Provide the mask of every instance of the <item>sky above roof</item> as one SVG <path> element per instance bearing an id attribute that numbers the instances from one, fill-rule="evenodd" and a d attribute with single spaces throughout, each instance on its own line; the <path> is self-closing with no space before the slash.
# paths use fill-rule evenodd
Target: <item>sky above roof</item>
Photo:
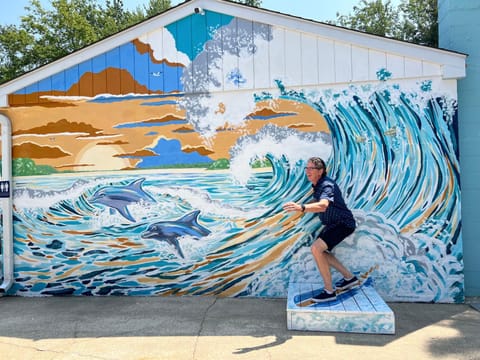
<path id="1" fill-rule="evenodd" d="M 328 0 L 262 0 L 261 7 L 266 9 L 280 12 L 318 21 L 322 21 L 335 20 L 337 11 L 343 15 L 351 13 L 354 5 L 358 4 L 361 0 L 338 0 L 334 1 Z M 19 24 L 21 16 L 28 14 L 24 8 L 30 4 L 30 0 L 18 0 L 9 2 L 9 10 L 0 12 L 0 25 Z M 138 7 L 142 7 L 148 4 L 148 0 L 123 0 L 124 6 L 128 9 L 133 10 Z M 51 0 L 39 0 L 44 8 L 48 7 Z M 173 6 L 183 2 L 182 0 L 170 0 Z M 401 1 L 393 0 L 392 2 L 395 6 Z"/>

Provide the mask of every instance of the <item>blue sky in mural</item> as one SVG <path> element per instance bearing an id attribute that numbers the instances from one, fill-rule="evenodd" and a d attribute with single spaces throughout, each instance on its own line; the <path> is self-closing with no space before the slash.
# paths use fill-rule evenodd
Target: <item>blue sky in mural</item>
<path id="1" fill-rule="evenodd" d="M 19 94 L 25 93 L 27 94 L 39 91 L 66 91 L 76 84 L 85 73 L 99 73 L 111 67 L 127 70 L 138 83 L 145 86 L 152 91 L 169 92 L 179 90 L 181 85 L 180 76 L 182 73 L 177 66 L 170 66 L 165 63 L 152 63 L 149 53 L 140 54 L 136 50 L 133 44 L 130 42 L 105 54 L 95 57 L 90 61 L 86 61 L 78 65 L 67 69 L 17 92 Z M 149 72 L 141 71 L 135 71 L 142 66 L 148 67 Z M 112 56 L 113 52 L 117 56 Z"/>
<path id="2" fill-rule="evenodd" d="M 189 122 L 183 119 L 176 119 L 178 120 L 163 121 L 153 122 L 133 123 L 129 123 L 121 124 L 114 126 L 117 128 L 129 128 L 148 127 L 155 127 L 171 125 L 178 125 L 183 124 L 187 125 L 188 123 Z"/>
<path id="3" fill-rule="evenodd" d="M 213 31 L 207 32 L 205 28 L 217 28 L 226 25 L 232 21 L 233 17 L 206 10 L 204 16 L 196 15 L 188 16 L 166 27 L 173 36 L 178 50 L 188 55 L 189 59 L 193 60 L 199 53 L 203 51 L 204 44 L 211 39 Z M 195 31 L 184 31 L 185 27 L 195 29 Z M 176 31 L 179 27 L 183 30 L 180 32 Z"/>
<path id="4" fill-rule="evenodd" d="M 179 141 L 175 139 L 170 140 L 162 138 L 157 143 L 155 147 L 150 149 L 159 155 L 155 156 L 143 157 L 142 161 L 136 166 L 139 168 L 151 168 L 164 165 L 183 164 L 208 163 L 213 161 L 209 157 L 200 155 L 196 152 L 186 153 L 181 150 L 181 145 Z"/>

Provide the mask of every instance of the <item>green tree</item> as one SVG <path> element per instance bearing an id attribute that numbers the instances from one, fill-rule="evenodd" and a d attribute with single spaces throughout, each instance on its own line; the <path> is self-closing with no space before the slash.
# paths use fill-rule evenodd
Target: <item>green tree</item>
<path id="1" fill-rule="evenodd" d="M 215 161 L 208 165 L 207 170 L 214 170 L 227 169 L 230 167 L 230 163 L 229 160 L 225 158 L 222 158 Z"/>
<path id="2" fill-rule="evenodd" d="M 4 82 L 36 67 L 43 65 L 96 41 L 105 35 L 98 29 L 102 29 L 100 17 L 102 10 L 94 0 L 51 0 L 52 10 L 47 10 L 42 7 L 39 0 L 30 0 L 30 5 L 25 8 L 27 14 L 21 18 L 20 25 L 0 26 L 0 82 Z"/>
<path id="3" fill-rule="evenodd" d="M 143 7 L 143 11 L 140 13 L 142 13 L 143 17 L 142 20 L 146 17 L 151 17 L 159 14 L 165 11 L 171 7 L 171 3 L 170 0 L 149 0 L 148 5 Z M 144 12 L 145 16 L 143 13 Z"/>
<path id="4" fill-rule="evenodd" d="M 399 7 L 399 8 L 403 14 L 403 18 L 400 25 L 401 32 L 404 40 L 423 45 L 438 47 L 438 15 L 437 0 L 403 0 Z"/>
<path id="5" fill-rule="evenodd" d="M 171 0 L 148 0 L 148 4 L 140 6 L 138 6 L 135 10 L 130 13 L 127 12 L 130 18 L 130 25 L 138 23 L 143 21 L 148 18 L 155 16 L 171 8 Z"/>
<path id="6" fill-rule="evenodd" d="M 341 15 L 337 12 L 337 20 L 331 23 L 338 25 L 378 35 L 390 37 L 423 45 L 438 47 L 438 17 L 437 0 L 402 0 L 398 7 L 393 6 L 390 0 L 385 1 L 379 0 L 372 1 L 362 0 L 353 9 L 353 14 L 345 15 Z"/>
<path id="7" fill-rule="evenodd" d="M 99 9 L 98 12 L 94 10 L 89 14 L 86 15 L 90 17 L 88 22 L 93 25 L 98 25 L 98 31 L 97 36 L 99 40 L 129 26 L 133 21 L 133 15 L 126 11 L 122 0 L 106 0 L 104 9 Z"/>
<path id="8" fill-rule="evenodd" d="M 123 0 L 106 0 L 102 7 L 97 0 L 50 0 L 52 6 L 48 9 L 43 8 L 39 0 L 30 0 L 30 4 L 25 7 L 26 15 L 21 18 L 20 26 L 12 25 L 0 26 L 0 83 L 10 80 L 28 71 L 55 60 L 142 21 L 146 18 L 154 16 L 170 8 L 171 4 L 170 0 L 148 0 L 147 4 L 132 11 L 125 10 Z M 261 6 L 261 0 L 237 0 L 237 2 L 253 6 Z"/>
<path id="9" fill-rule="evenodd" d="M 365 0 L 361 0 L 359 4 L 353 7 L 353 15 L 339 15 L 337 12 L 337 19 L 336 23 L 341 26 L 350 28 L 378 35 L 384 36 L 395 37 L 397 34 L 398 14 L 395 8 L 391 3 L 390 0 L 385 1 L 385 3 L 381 0 L 369 1 Z"/>
<path id="10" fill-rule="evenodd" d="M 23 55 L 36 60 L 36 65 L 42 65 L 76 50 L 98 40 L 97 30 L 89 21 L 93 16 L 98 15 L 99 10 L 94 0 L 53 0 L 52 3 L 53 10 L 45 10 L 41 5 L 40 0 L 31 0 L 31 5 L 27 8 L 28 14 L 21 19 L 21 29 L 26 31 L 33 36 L 34 42 L 26 49 Z"/>
<path id="11" fill-rule="evenodd" d="M 95 0 L 52 0 L 50 9 L 44 9 L 39 0 L 30 0 L 30 4 L 25 7 L 26 15 L 22 17 L 19 25 L 0 26 L 0 84 L 24 73 L 68 54 L 144 20 L 148 16 L 156 14 L 170 8 L 170 0 L 149 0 L 149 4 L 132 12 L 124 8 L 123 0 L 106 0 L 104 8 Z"/>
<path id="12" fill-rule="evenodd" d="M 28 158 L 16 158 L 18 159 L 13 159 L 12 164 L 12 176 L 23 176 L 42 175 L 46 175 L 50 174 L 57 173 L 57 170 L 50 166 L 46 165 L 36 165 L 34 161 Z"/>
<path id="13" fill-rule="evenodd" d="M 0 27 L 0 83 L 16 77 L 20 75 L 24 72 L 30 70 L 35 66 L 33 60 L 26 56 L 25 50 L 35 42 L 33 36 L 23 29 L 18 28 L 12 24 L 4 27 Z"/>
<path id="14" fill-rule="evenodd" d="M 262 2 L 261 0 L 233 0 L 236 2 L 251 6 L 256 7 L 260 7 Z"/>

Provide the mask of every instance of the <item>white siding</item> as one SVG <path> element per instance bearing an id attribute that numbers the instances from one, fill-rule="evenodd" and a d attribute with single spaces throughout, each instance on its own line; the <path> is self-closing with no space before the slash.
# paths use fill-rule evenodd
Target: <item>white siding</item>
<path id="1" fill-rule="evenodd" d="M 352 79 L 352 62 L 351 47 L 349 44 L 341 43 L 336 42 L 334 47 L 335 55 L 335 78 L 336 82 L 350 82 Z"/>
<path id="2" fill-rule="evenodd" d="M 376 80 L 378 79 L 377 74 L 378 71 L 382 69 L 386 69 L 387 67 L 386 58 L 386 54 L 383 52 L 372 50 L 370 48 L 369 53 L 369 79 L 372 80 Z"/>
<path id="3" fill-rule="evenodd" d="M 269 59 L 271 76 L 270 77 L 272 81 L 279 79 L 280 81 L 285 79 L 285 31 L 282 29 L 274 29 L 273 34 L 273 41 L 270 42 L 270 49 L 269 53 L 270 57 Z"/>
<path id="4" fill-rule="evenodd" d="M 408 58 L 406 58 L 405 61 L 405 77 L 416 77 L 422 74 L 422 63 L 420 60 L 416 60 Z"/>
<path id="5" fill-rule="evenodd" d="M 319 83 L 335 83 L 335 61 L 334 42 L 326 39 L 319 38 L 317 43 L 318 53 Z"/>
<path id="6" fill-rule="evenodd" d="M 352 47 L 352 81 L 365 81 L 369 79 L 369 54 L 368 49 L 364 48 L 356 47 Z"/>
<path id="7" fill-rule="evenodd" d="M 319 74 L 318 63 L 317 40 L 315 37 L 302 34 L 301 40 L 302 54 L 302 63 L 301 67 L 302 75 L 302 85 L 313 85 L 318 83 Z"/>
<path id="8" fill-rule="evenodd" d="M 395 79 L 403 78 L 405 75 L 405 61 L 404 57 L 402 57 L 390 54 L 387 54 L 387 65 L 386 67 L 388 71 L 392 73 L 392 78 L 397 78 Z"/>
<path id="9" fill-rule="evenodd" d="M 437 65 L 429 62 L 424 61 L 423 64 L 423 76 L 437 76 L 441 75 L 441 70 L 440 66 Z"/>
<path id="10" fill-rule="evenodd" d="M 300 33 L 292 31 L 285 31 L 285 65 L 286 73 L 285 84 L 290 86 L 295 85 L 302 85 L 302 68 L 301 54 L 302 50 Z"/>

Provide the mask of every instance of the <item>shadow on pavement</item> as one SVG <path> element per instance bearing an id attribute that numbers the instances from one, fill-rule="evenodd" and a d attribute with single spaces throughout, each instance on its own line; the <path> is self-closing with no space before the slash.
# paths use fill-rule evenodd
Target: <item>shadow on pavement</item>
<path id="1" fill-rule="evenodd" d="M 480 313 L 467 304 L 443 304 L 389 303 L 396 316 L 396 335 L 388 335 L 291 331 L 286 328 L 286 299 L 232 298 L 220 298 L 208 296 L 188 297 L 111 297 L 44 297 L 40 298 L 6 297 L 0 299 L 0 337 L 10 337 L 35 340 L 71 338 L 189 336 L 239 336 L 272 338 L 271 342 L 261 345 L 236 349 L 235 354 L 243 354 L 281 345 L 298 336 L 334 337 L 336 344 L 359 345 L 382 347 L 410 334 L 423 331 L 427 328 L 437 331 L 452 330 L 452 336 L 447 339 L 436 339 L 433 334 L 429 339 L 429 350 L 433 355 L 458 354 L 459 345 L 466 354 L 478 351 L 480 342 L 476 334 L 480 320 Z"/>

